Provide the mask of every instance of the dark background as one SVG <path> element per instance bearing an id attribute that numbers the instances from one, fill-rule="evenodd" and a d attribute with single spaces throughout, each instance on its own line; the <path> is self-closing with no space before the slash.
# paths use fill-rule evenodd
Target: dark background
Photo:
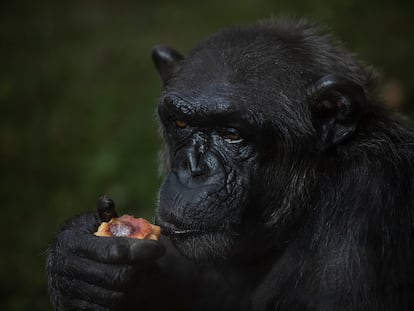
<path id="1" fill-rule="evenodd" d="M 409 115 L 413 115 L 414 66 L 413 21 L 413 1 L 314 0 L 310 1 L 283 0 L 277 1 L 258 0 L 168 1 L 106 1 L 102 0 L 40 1 L 2 1 L 0 5 L 0 172 L 1 176 L 0 277 L 0 310 L 50 310 L 47 294 L 44 266 L 46 249 L 54 234 L 63 221 L 74 214 L 94 209 L 97 196 L 106 192 L 115 199 L 121 213 L 130 213 L 151 218 L 156 202 L 156 194 L 160 181 L 157 170 L 157 150 L 159 146 L 155 109 L 160 89 L 160 83 L 151 63 L 150 56 L 151 47 L 158 43 L 166 43 L 185 53 L 201 38 L 224 27 L 242 23 L 248 23 L 271 16 L 286 15 L 311 18 L 329 26 L 350 50 L 354 51 L 359 57 L 378 68 L 383 77 L 382 92 L 390 104 Z"/>

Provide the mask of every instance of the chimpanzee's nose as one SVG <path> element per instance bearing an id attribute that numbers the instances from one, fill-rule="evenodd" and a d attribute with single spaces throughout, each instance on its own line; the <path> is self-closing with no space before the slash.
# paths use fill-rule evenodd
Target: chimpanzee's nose
<path id="1" fill-rule="evenodd" d="M 204 162 L 203 156 L 205 147 L 204 148 L 203 142 L 200 142 L 200 139 L 193 139 L 192 143 L 191 144 L 186 151 L 187 164 L 187 168 L 190 172 L 192 177 L 199 177 L 207 174 L 207 166 Z"/>

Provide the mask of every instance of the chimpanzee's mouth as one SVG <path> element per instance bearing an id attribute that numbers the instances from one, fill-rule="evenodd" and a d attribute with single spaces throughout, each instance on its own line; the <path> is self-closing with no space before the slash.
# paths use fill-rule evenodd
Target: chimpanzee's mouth
<path id="1" fill-rule="evenodd" d="M 155 224 L 161 227 L 161 233 L 167 236 L 176 236 L 178 235 L 182 236 L 187 235 L 204 234 L 209 232 L 207 231 L 198 229 L 190 228 L 181 228 L 171 223 L 164 221 L 158 217 L 156 217 L 155 222 Z"/>

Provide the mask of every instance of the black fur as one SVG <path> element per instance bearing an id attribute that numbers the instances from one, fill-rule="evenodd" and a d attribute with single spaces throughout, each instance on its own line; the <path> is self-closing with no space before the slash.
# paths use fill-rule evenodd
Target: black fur
<path id="1" fill-rule="evenodd" d="M 162 242 L 168 252 L 156 262 L 159 270 L 152 288 L 158 288 L 159 297 L 169 297 L 165 305 L 171 309 L 206 310 L 359 310 L 363 311 L 414 310 L 414 132 L 399 115 L 388 110 L 375 96 L 376 79 L 372 69 L 355 60 L 341 45 L 323 30 L 307 22 L 281 20 L 228 29 L 211 36 L 196 46 L 186 57 L 166 46 L 154 47 L 153 59 L 165 87 L 158 108 L 165 145 L 164 160 L 166 178 L 161 188 L 156 219 L 174 247 L 166 239 Z M 49 268 L 51 300 L 62 301 L 62 286 L 57 275 L 68 273 L 74 267 L 58 265 L 63 256 L 74 256 L 63 247 L 67 242 L 63 229 L 50 253 Z M 154 309 L 163 308 L 163 302 L 152 301 Z M 149 252 L 150 261 L 161 253 Z M 141 288 L 140 297 L 148 297 Z"/>

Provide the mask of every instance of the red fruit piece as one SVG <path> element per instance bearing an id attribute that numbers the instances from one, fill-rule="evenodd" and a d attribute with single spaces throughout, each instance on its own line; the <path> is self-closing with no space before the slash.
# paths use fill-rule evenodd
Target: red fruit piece
<path id="1" fill-rule="evenodd" d="M 160 235 L 160 227 L 149 223 L 146 219 L 142 218 L 136 218 L 130 215 L 124 215 L 117 218 L 113 218 L 108 222 L 102 222 L 98 229 L 95 233 L 96 236 L 102 236 L 127 237 L 141 239 L 147 239 L 158 240 Z"/>

